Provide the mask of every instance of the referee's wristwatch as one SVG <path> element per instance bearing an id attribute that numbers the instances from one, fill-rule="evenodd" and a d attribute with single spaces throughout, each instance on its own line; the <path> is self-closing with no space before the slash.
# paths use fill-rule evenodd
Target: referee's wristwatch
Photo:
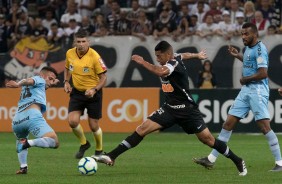
<path id="1" fill-rule="evenodd" d="M 64 80 L 63 83 L 66 84 L 64 83 L 69 82 L 69 80 Z"/>

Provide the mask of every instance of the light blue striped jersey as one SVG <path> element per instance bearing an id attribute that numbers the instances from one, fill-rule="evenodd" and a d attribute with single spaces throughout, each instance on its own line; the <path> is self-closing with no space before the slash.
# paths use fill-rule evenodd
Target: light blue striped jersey
<path id="1" fill-rule="evenodd" d="M 18 103 L 18 112 L 21 112 L 32 104 L 36 103 L 41 105 L 41 113 L 44 113 L 46 110 L 46 94 L 45 85 L 46 83 L 44 79 L 39 76 L 32 76 L 34 77 L 30 77 L 34 80 L 34 85 L 32 86 L 24 86 L 22 87 L 20 99 Z"/>
<path id="2" fill-rule="evenodd" d="M 243 57 L 243 77 L 254 75 L 258 70 L 260 67 L 268 68 L 268 65 L 269 61 L 267 48 L 265 46 L 260 40 L 257 44 L 251 47 L 246 46 L 243 51 L 244 52 Z M 268 77 L 259 81 L 252 81 L 247 84 L 243 86 L 241 90 L 244 92 L 253 93 L 259 93 L 263 95 L 269 95 Z"/>

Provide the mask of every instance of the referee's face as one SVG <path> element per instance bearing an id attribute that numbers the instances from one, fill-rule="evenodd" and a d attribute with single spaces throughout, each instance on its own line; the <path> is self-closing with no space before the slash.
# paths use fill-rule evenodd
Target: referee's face
<path id="1" fill-rule="evenodd" d="M 83 38 L 75 38 L 75 47 L 76 47 L 79 54 L 84 54 L 88 51 L 89 47 L 89 40 L 85 37 Z"/>

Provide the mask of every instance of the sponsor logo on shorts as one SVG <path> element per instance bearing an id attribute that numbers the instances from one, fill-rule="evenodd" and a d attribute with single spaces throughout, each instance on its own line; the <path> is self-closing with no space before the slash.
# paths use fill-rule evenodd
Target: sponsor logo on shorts
<path id="1" fill-rule="evenodd" d="M 203 126 L 201 125 L 196 128 L 199 129 Z"/>
<path id="2" fill-rule="evenodd" d="M 185 108 L 185 104 L 175 105 L 173 105 L 167 104 L 168 106 L 174 109 L 181 109 Z"/>
<path id="3" fill-rule="evenodd" d="M 29 120 L 29 116 L 26 117 L 22 119 L 17 121 L 13 121 L 13 125 L 17 125 Z"/>

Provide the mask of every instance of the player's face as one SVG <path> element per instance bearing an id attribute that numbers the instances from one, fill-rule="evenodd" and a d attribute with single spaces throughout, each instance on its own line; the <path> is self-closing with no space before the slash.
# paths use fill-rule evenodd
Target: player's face
<path id="1" fill-rule="evenodd" d="M 158 63 L 159 61 L 160 65 L 164 65 L 171 59 L 172 53 L 172 49 L 167 50 L 169 51 L 163 52 L 159 51 L 155 51 L 156 59 Z"/>
<path id="2" fill-rule="evenodd" d="M 46 72 L 46 74 L 44 76 L 45 82 L 46 80 L 46 85 L 45 89 L 47 89 L 52 86 L 57 85 L 59 81 L 60 80 L 56 79 L 56 75 L 52 72 Z"/>
<path id="3" fill-rule="evenodd" d="M 89 45 L 89 41 L 86 37 L 84 38 L 75 38 L 74 42 L 75 46 L 76 47 L 78 52 L 80 53 L 78 54 L 85 54 L 88 50 L 90 43 Z"/>
<path id="4" fill-rule="evenodd" d="M 252 28 L 245 28 L 241 30 L 241 34 L 243 42 L 245 46 L 252 46 L 255 41 L 255 35 L 251 29 Z"/>

